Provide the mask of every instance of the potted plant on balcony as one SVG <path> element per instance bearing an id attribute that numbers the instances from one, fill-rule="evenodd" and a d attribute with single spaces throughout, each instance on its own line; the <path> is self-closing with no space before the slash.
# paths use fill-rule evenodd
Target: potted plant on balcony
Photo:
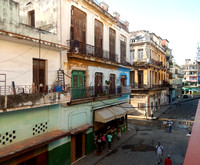
<path id="1" fill-rule="evenodd" d="M 111 81 L 109 80 L 105 80 L 105 82 L 106 86 L 110 86 L 111 85 Z"/>

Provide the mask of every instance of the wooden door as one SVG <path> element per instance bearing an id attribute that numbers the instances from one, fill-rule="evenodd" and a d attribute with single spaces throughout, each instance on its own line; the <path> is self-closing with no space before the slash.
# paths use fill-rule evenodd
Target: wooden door
<path id="1" fill-rule="evenodd" d="M 103 85 L 102 81 L 103 79 L 103 74 L 98 72 L 96 73 L 95 74 L 95 96 L 97 96 L 103 94 L 103 88 L 102 83 Z"/>
<path id="2" fill-rule="evenodd" d="M 121 58 L 121 62 L 123 65 L 126 61 L 126 42 L 122 41 L 120 41 L 120 52 Z"/>
<path id="3" fill-rule="evenodd" d="M 103 23 L 97 20 L 95 20 L 95 33 L 94 37 L 95 43 L 95 56 L 98 57 L 102 58 L 103 56 Z"/>
<path id="4" fill-rule="evenodd" d="M 143 71 L 138 71 L 138 87 L 141 88 L 143 87 Z"/>
<path id="5" fill-rule="evenodd" d="M 83 71 L 72 71 L 72 77 L 71 82 L 72 86 L 71 84 L 72 90 L 72 99 L 82 98 L 86 97 L 86 93 L 85 80 L 86 82 L 85 76 L 85 72 Z"/>
<path id="6" fill-rule="evenodd" d="M 75 139 L 76 153 L 76 160 L 82 157 L 83 155 L 83 151 L 82 150 L 83 146 L 82 141 L 82 133 L 77 134 L 75 135 Z"/>
<path id="7" fill-rule="evenodd" d="M 116 61 L 115 52 L 115 44 L 116 40 L 115 42 L 116 38 L 116 34 L 115 30 L 114 30 L 110 28 L 109 31 L 109 49 L 110 53 L 109 51 L 110 59 L 110 60 L 115 61 Z"/>
<path id="8" fill-rule="evenodd" d="M 126 86 L 126 76 L 125 75 L 121 75 L 120 82 L 121 82 L 121 86 Z"/>
<path id="9" fill-rule="evenodd" d="M 115 94 L 115 74 L 110 74 L 110 94 Z"/>
<path id="10" fill-rule="evenodd" d="M 74 45 L 72 46 L 78 46 L 79 50 L 79 51 L 84 53 L 86 50 L 86 22 L 87 20 L 86 13 L 85 13 L 77 8 L 73 6 L 72 5 L 71 14 L 71 40 L 74 40 Z"/>
<path id="11" fill-rule="evenodd" d="M 33 82 L 35 86 L 37 89 L 37 91 L 42 92 L 44 92 L 46 86 L 46 82 L 45 78 L 46 74 L 45 64 L 45 60 L 37 59 L 33 59 Z"/>

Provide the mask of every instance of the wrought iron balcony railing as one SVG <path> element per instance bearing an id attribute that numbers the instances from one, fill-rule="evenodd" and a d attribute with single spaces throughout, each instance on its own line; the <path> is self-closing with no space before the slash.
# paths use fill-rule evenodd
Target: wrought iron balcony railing
<path id="1" fill-rule="evenodd" d="M 117 54 L 100 48 L 84 43 L 77 40 L 67 40 L 67 44 L 70 48 L 69 52 L 71 52 L 79 54 L 79 53 L 94 57 L 97 57 L 103 59 L 109 60 L 113 62 L 118 63 L 119 61 L 118 55 Z"/>
<path id="2" fill-rule="evenodd" d="M 77 87 L 79 88 L 72 87 L 71 90 L 71 98 L 72 100 L 77 99 L 87 98 L 92 97 L 99 97 L 115 95 L 127 94 L 130 93 L 130 86 L 119 86 L 115 87 L 107 86 L 99 86 L 97 87 L 92 86 L 88 87 Z"/>

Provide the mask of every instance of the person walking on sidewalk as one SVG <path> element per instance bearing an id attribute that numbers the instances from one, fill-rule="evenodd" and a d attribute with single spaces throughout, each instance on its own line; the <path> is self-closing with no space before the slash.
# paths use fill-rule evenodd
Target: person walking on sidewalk
<path id="1" fill-rule="evenodd" d="M 110 133 L 110 131 L 107 136 L 108 142 L 108 150 L 111 151 L 111 148 L 112 136 Z"/>
<path id="2" fill-rule="evenodd" d="M 165 160 L 165 165 L 172 165 L 172 161 L 170 159 L 170 155 L 168 155 L 168 156 Z"/>
<path id="3" fill-rule="evenodd" d="M 160 143 L 159 141 L 157 146 L 156 144 L 155 150 L 155 154 L 157 154 L 158 158 L 158 162 L 155 163 L 159 163 L 158 164 L 162 162 L 163 151 L 163 147 Z"/>
<path id="4" fill-rule="evenodd" d="M 172 126 L 173 122 L 170 120 L 169 119 L 168 125 L 169 129 L 169 133 L 173 132 L 172 131 Z"/>
<path id="5" fill-rule="evenodd" d="M 105 135 L 106 134 L 102 133 L 100 138 L 101 138 L 102 145 L 102 149 L 105 149 L 106 139 Z"/>

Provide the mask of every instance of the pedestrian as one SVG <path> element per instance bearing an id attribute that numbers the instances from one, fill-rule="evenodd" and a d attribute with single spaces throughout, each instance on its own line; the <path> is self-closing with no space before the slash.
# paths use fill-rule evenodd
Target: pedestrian
<path id="1" fill-rule="evenodd" d="M 163 127 L 165 131 L 167 127 L 167 121 L 164 120 L 163 123 Z"/>
<path id="2" fill-rule="evenodd" d="M 168 156 L 165 160 L 165 165 L 172 165 L 172 162 L 170 158 L 170 155 L 168 155 Z"/>
<path id="3" fill-rule="evenodd" d="M 151 119 L 153 119 L 154 115 L 152 109 L 151 112 Z"/>
<path id="4" fill-rule="evenodd" d="M 103 132 L 101 135 L 102 148 L 105 149 L 106 139 L 105 134 Z"/>
<path id="5" fill-rule="evenodd" d="M 108 142 L 108 150 L 111 151 L 111 148 L 112 136 L 110 133 L 110 131 L 107 136 Z"/>
<path id="6" fill-rule="evenodd" d="M 155 150 L 155 154 L 157 154 L 158 158 L 158 162 L 155 163 L 161 163 L 162 161 L 163 151 L 163 147 L 160 143 L 159 141 L 157 146 L 156 144 Z"/>
<path id="7" fill-rule="evenodd" d="M 100 136 L 98 134 L 97 141 L 98 152 L 100 155 L 101 151 L 101 146 L 102 144 Z"/>
<path id="8" fill-rule="evenodd" d="M 169 119 L 168 125 L 169 129 L 169 133 L 173 132 L 172 131 L 172 126 L 173 122 L 170 120 Z"/>

